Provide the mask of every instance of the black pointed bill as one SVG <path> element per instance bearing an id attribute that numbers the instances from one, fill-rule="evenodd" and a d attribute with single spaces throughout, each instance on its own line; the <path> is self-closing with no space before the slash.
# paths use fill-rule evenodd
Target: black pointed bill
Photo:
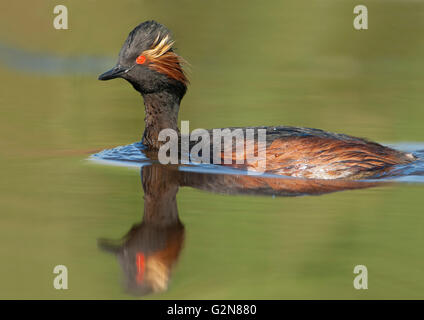
<path id="1" fill-rule="evenodd" d="M 120 66 L 115 66 L 115 67 L 108 71 L 102 74 L 97 78 L 100 80 L 107 80 L 114 79 L 119 77 L 130 70 L 131 69 L 126 67 Z"/>

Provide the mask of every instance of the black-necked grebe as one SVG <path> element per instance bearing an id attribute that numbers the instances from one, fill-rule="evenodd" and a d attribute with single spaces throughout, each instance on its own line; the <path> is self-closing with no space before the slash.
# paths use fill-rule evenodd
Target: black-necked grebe
<path id="1" fill-rule="evenodd" d="M 260 127 L 266 130 L 266 172 L 297 177 L 321 179 L 334 179 L 341 178 L 356 179 L 375 176 L 385 172 L 395 165 L 408 163 L 416 159 L 412 154 L 401 152 L 364 139 L 324 131 L 316 129 L 281 126 L 275 127 Z M 99 80 L 107 80 L 117 78 L 122 78 L 130 82 L 133 86 L 144 97 L 145 111 L 145 129 L 143 137 L 143 144 L 150 150 L 158 150 L 162 143 L 158 138 L 159 132 L 164 129 L 172 129 L 178 132 L 177 122 L 180 103 L 187 90 L 188 80 L 182 68 L 183 59 L 173 51 L 173 42 L 169 30 L 164 26 L 154 21 L 147 21 L 137 26 L 129 35 L 120 51 L 117 65 L 112 69 L 99 76 Z M 242 165 L 238 164 L 233 166 L 255 170 L 255 164 L 246 163 Z M 237 158 L 235 146 L 233 152 L 233 159 Z M 252 140 L 244 143 L 257 143 Z"/>

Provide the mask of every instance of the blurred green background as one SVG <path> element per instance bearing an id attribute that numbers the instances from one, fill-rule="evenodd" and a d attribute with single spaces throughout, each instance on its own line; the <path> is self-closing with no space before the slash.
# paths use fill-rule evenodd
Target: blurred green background
<path id="1" fill-rule="evenodd" d="M 102 166 L 85 160 L 94 151 L 139 140 L 143 131 L 144 111 L 141 98 L 124 80 L 100 83 L 95 72 L 44 73 L 32 70 L 31 56 L 60 57 L 78 64 L 79 57 L 114 60 L 129 31 L 140 22 L 155 18 L 173 31 L 178 52 L 190 62 L 191 86 L 181 105 L 180 120 L 190 120 L 190 128 L 283 124 L 313 127 L 365 137 L 381 142 L 400 142 L 423 141 L 424 65 L 424 2 L 400 0 L 372 1 L 309 0 L 275 1 L 93 1 L 82 0 L 0 2 L 0 51 L 12 48 L 27 53 L 28 59 L 16 55 L 12 66 L 0 59 L 0 161 L 3 169 L 0 185 L 0 298 L 133 298 L 122 291 L 120 269 L 115 258 L 97 249 L 97 238 L 120 238 L 142 217 L 143 201 L 139 170 Z M 422 185 L 404 184 L 381 188 L 344 192 L 317 197 L 277 198 L 215 195 L 188 188 L 180 190 L 177 196 L 180 216 L 187 230 L 185 246 L 167 292 L 146 297 L 155 299 L 172 298 L 272 299 L 293 298 L 424 298 L 424 242 L 423 189 Z M 358 4 L 366 4 L 369 11 L 369 30 L 359 31 L 353 29 L 353 7 Z M 69 272 L 69 291 L 53 289 L 53 267 L 59 264 L 67 265 Z M 369 290 L 355 290 L 352 285 L 354 265 L 365 264 L 369 272 Z M 67 5 L 69 13 L 69 30 L 54 30 L 53 25 L 53 7 L 59 4 Z"/>

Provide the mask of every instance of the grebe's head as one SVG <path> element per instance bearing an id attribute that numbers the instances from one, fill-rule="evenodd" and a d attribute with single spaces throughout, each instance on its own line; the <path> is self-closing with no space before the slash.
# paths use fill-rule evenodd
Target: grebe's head
<path id="1" fill-rule="evenodd" d="M 119 54 L 119 58 L 116 66 L 110 70 L 100 75 L 98 80 L 108 80 L 116 78 L 123 78 L 130 82 L 136 90 L 143 94 L 160 92 L 165 90 L 170 91 L 176 91 L 182 97 L 186 91 L 188 80 L 182 67 L 183 59 L 173 51 L 173 46 L 174 42 L 171 37 L 170 32 L 166 27 L 155 21 L 147 21 L 142 23 L 132 30 L 123 45 Z"/>

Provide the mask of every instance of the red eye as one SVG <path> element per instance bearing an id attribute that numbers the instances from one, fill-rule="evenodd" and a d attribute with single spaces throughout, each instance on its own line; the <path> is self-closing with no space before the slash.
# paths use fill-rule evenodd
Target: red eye
<path id="1" fill-rule="evenodd" d="M 144 64 L 146 60 L 146 57 L 143 55 L 141 55 L 137 57 L 136 62 L 138 64 Z"/>

